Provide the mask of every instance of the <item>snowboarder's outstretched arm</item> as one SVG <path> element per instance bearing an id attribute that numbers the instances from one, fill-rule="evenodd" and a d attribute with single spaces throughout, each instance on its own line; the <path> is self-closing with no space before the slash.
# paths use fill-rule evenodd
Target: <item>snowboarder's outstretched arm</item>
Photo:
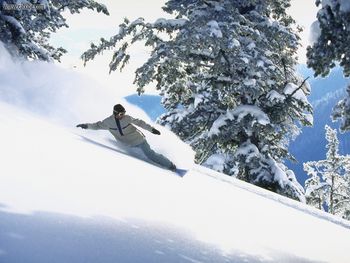
<path id="1" fill-rule="evenodd" d="M 105 120 L 96 122 L 97 123 L 89 123 L 83 124 L 79 124 L 75 127 L 79 127 L 84 129 L 101 130 L 101 129 L 104 130 L 108 130 L 109 128 L 109 127 L 106 123 L 106 118 Z"/>
<path id="2" fill-rule="evenodd" d="M 160 132 L 156 129 L 150 125 L 148 124 L 144 121 L 136 118 L 134 118 L 130 116 L 127 117 L 130 117 L 130 122 L 140 127 L 153 133 L 154 134 L 160 135 Z"/>

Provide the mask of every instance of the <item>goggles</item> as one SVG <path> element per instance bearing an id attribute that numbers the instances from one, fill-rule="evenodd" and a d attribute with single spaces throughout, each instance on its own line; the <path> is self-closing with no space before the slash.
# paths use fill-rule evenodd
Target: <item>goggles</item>
<path id="1" fill-rule="evenodd" d="M 121 112 L 113 111 L 114 114 L 121 117 L 122 116 L 124 116 L 126 112 L 124 111 L 125 112 Z"/>

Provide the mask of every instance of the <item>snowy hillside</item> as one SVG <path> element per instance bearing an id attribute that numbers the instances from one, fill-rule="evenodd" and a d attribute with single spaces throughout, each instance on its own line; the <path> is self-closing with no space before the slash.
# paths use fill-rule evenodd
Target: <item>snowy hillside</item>
<path id="1" fill-rule="evenodd" d="M 349 262 L 350 224 L 285 198 L 235 180 L 229 180 L 214 172 L 195 166 L 182 178 L 137 158 L 139 153 L 124 154 L 124 150 L 112 143 L 109 135 L 103 132 L 90 133 L 73 128 L 66 128 L 46 121 L 29 112 L 0 102 L 1 156 L 0 211 L 0 262 L 8 263 L 33 262 L 223 262 L 335 262 L 344 263 Z M 91 142 L 82 136 L 94 139 L 107 145 L 103 146 Z M 177 161 L 177 165 L 188 166 L 189 162 L 182 164 Z"/>
<path id="2" fill-rule="evenodd" d="M 166 155 L 180 167 L 191 168 L 184 178 L 145 162 L 144 157 L 138 152 L 125 149 L 114 142 L 109 134 L 103 131 L 84 131 L 73 127 L 78 123 L 100 120 L 110 114 L 112 105 L 122 102 L 126 107 L 128 113 L 151 122 L 146 113 L 124 101 L 117 88 L 110 90 L 72 71 L 65 70 L 51 63 L 14 61 L 0 44 L 0 154 L 1 158 L 0 189 L 0 263 L 8 263 L 89 262 L 93 263 L 122 262 L 153 262 L 200 262 L 204 263 L 237 262 L 324 262 L 345 263 L 349 261 L 350 223 L 283 197 L 203 168 L 193 165 L 193 152 L 168 131 L 159 127 L 163 135 L 157 136 L 145 132 L 152 147 Z"/>

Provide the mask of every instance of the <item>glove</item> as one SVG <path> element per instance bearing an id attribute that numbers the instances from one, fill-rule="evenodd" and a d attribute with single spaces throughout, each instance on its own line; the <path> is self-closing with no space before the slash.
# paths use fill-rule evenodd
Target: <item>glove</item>
<path id="1" fill-rule="evenodd" d="M 156 130 L 158 129 L 153 128 L 152 131 L 153 134 L 160 135 L 161 134 L 160 131 Z"/>
<path id="2" fill-rule="evenodd" d="M 84 129 L 87 129 L 88 127 L 88 125 L 86 124 L 78 124 L 76 127 Z"/>

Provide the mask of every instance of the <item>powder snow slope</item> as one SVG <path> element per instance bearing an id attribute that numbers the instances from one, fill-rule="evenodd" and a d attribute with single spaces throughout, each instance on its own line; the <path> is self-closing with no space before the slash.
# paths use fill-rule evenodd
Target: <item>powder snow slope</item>
<path id="1" fill-rule="evenodd" d="M 328 262 L 343 263 L 350 262 L 350 224 L 344 221 L 283 197 L 194 165 L 188 174 L 182 178 L 137 158 L 138 154 L 130 156 L 122 149 L 111 142 L 107 133 L 86 131 L 55 125 L 30 113 L 0 102 L 0 149 L 1 159 L 0 192 L 0 262 L 6 263 L 73 262 L 201 262 Z M 99 146 L 83 139 L 79 134 L 104 142 L 108 147 Z"/>

